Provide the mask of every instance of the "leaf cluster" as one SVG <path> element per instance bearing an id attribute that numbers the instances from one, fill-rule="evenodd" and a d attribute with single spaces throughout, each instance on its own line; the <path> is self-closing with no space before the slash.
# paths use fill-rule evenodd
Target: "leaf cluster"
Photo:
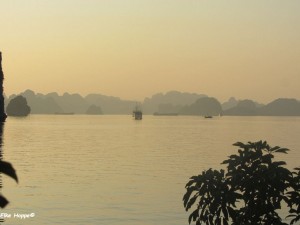
<path id="1" fill-rule="evenodd" d="M 11 163 L 3 161 L 0 161 L 0 172 L 7 175 L 8 176 L 12 178 L 17 182 L 18 182 L 18 178 L 16 174 L 16 172 Z M 7 199 L 2 195 L 0 193 L 0 207 L 3 208 L 9 203 Z"/>
<path id="2" fill-rule="evenodd" d="M 291 223 L 291 224 L 295 224 L 296 222 L 300 221 L 300 168 L 295 168 L 295 170 L 293 173 L 293 181 L 292 186 L 293 184 L 293 189 L 287 193 L 288 196 L 290 200 L 289 204 L 290 210 L 290 214 L 288 217 L 292 218 Z"/>
<path id="3" fill-rule="evenodd" d="M 227 172 L 210 169 L 201 173 L 200 175 L 191 177 L 189 181 L 186 185 L 186 192 L 183 198 L 184 206 L 187 211 L 198 201 L 196 208 L 189 216 L 189 224 L 193 221 L 198 225 L 202 224 L 211 225 L 225 225 L 229 224 L 236 225 L 261 224 L 268 225 L 274 224 L 283 225 L 282 219 L 278 213 L 281 208 L 283 203 L 290 207 L 290 215 L 293 219 L 290 224 L 292 224 L 300 220 L 300 213 L 299 204 L 300 196 L 299 192 L 300 186 L 300 168 L 296 172 L 292 172 L 285 168 L 286 163 L 283 161 L 274 161 L 274 154 L 281 153 L 286 153 L 290 150 L 278 146 L 272 147 L 268 145 L 266 141 L 244 143 L 238 142 L 233 145 L 238 147 L 238 153 L 229 156 L 222 164 L 227 165 Z"/>

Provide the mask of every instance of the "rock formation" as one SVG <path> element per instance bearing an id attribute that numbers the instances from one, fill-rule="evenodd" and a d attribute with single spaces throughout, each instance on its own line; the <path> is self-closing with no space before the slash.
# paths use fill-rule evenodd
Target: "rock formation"
<path id="1" fill-rule="evenodd" d="M 2 54 L 0 51 L 0 122 L 4 122 L 7 116 L 6 116 L 4 108 L 4 104 L 3 89 L 3 85 L 4 75 L 2 69 Z"/>
<path id="2" fill-rule="evenodd" d="M 27 116 L 30 112 L 31 110 L 27 103 L 27 102 L 26 98 L 20 95 L 11 100 L 8 105 L 6 110 L 9 117 L 10 116 L 20 116 L 18 117 Z"/>
<path id="3" fill-rule="evenodd" d="M 104 114 L 102 112 L 102 110 L 100 106 L 92 105 L 87 109 L 86 114 L 93 115 L 100 115 Z"/>
<path id="4" fill-rule="evenodd" d="M 179 113 L 179 114 L 186 115 L 193 115 L 212 116 L 216 116 L 221 114 L 222 112 L 222 108 L 220 102 L 216 99 L 212 97 L 202 97 L 204 98 L 199 98 L 197 101 L 192 104 L 188 106 L 183 107 Z"/>

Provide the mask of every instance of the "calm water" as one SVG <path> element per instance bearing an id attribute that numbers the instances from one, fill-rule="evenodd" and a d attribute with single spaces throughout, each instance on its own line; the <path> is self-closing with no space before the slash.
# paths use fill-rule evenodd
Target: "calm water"
<path id="1" fill-rule="evenodd" d="M 129 116 L 85 116 L 33 115 L 24 119 L 8 118 L 4 128 L 4 159 L 11 162 L 17 170 L 20 182 L 16 185 L 12 179 L 2 176 L 4 185 L 2 192 L 10 201 L 9 206 L 1 212 L 35 214 L 34 218 L 23 220 L 15 218 L 6 219 L 6 224 L 85 224 L 156 225 L 160 224 L 169 225 L 180 225 L 187 224 L 188 215 L 183 208 L 182 197 L 185 191 L 184 186 L 190 176 L 199 174 L 202 170 L 210 168 L 221 168 L 220 162 L 224 160 L 228 155 L 234 153 L 237 149 L 231 144 L 237 141 L 249 141 L 266 140 L 272 145 L 278 145 L 293 150 L 287 155 L 281 155 L 278 159 L 287 161 L 289 168 L 299 166 L 300 150 L 300 117 L 226 117 L 207 119 L 200 117 L 166 117 L 144 116 L 143 121 L 135 121 Z"/>

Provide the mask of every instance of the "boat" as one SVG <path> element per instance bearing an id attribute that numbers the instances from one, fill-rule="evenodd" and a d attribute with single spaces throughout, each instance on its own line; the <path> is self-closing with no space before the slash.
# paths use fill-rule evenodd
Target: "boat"
<path id="1" fill-rule="evenodd" d="M 178 113 L 162 113 L 156 112 L 152 115 L 157 116 L 178 116 Z"/>
<path id="2" fill-rule="evenodd" d="M 73 115 L 76 113 L 72 112 L 55 112 L 55 115 Z"/>
<path id="3" fill-rule="evenodd" d="M 134 110 L 133 111 L 132 117 L 133 116 L 135 120 L 142 120 L 142 109 L 141 111 L 140 106 L 139 108 L 137 103 L 136 106 Z"/>

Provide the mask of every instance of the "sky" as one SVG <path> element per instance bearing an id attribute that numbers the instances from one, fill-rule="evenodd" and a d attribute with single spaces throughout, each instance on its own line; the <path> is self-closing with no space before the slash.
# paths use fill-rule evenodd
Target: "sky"
<path id="1" fill-rule="evenodd" d="M 10 0 L 0 2 L 0 50 L 3 56 L 3 69 L 5 76 L 4 87 L 6 95 L 16 94 L 29 89 L 39 93 L 59 92 L 79 93 L 84 96 L 90 93 L 98 93 L 130 100 L 142 100 L 159 92 L 164 93 L 172 90 L 209 95 L 218 99 L 222 102 L 233 96 L 239 99 L 252 99 L 262 103 L 267 103 L 279 97 L 300 99 L 300 0 L 278 0 L 159 0 Z"/>

